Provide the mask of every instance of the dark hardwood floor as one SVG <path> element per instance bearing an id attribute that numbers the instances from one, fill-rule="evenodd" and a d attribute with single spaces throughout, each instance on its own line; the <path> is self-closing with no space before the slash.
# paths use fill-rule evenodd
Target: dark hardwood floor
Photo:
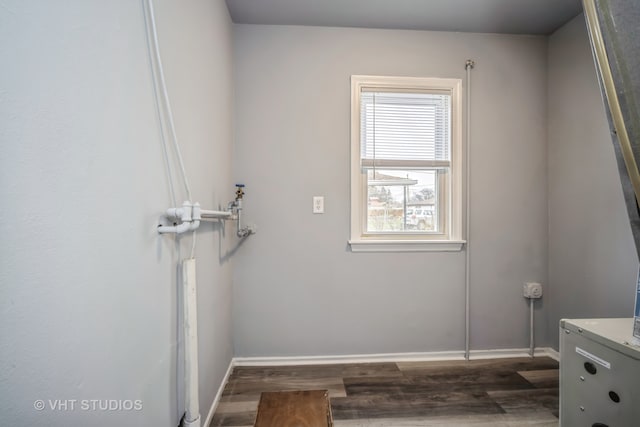
<path id="1" fill-rule="evenodd" d="M 558 362 L 546 357 L 460 361 L 415 362 L 257 367 L 235 367 L 226 387 L 210 426 L 253 426 L 261 393 L 269 391 L 314 390 L 328 390 L 335 427 L 456 426 L 488 427 L 493 426 L 558 426 Z"/>

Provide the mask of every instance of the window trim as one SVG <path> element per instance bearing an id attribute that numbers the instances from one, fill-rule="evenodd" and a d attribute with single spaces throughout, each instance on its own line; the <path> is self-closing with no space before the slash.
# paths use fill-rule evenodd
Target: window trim
<path id="1" fill-rule="evenodd" d="M 445 78 L 351 75 L 351 84 L 351 228 L 349 243 L 353 252 L 405 252 L 428 251 L 460 251 L 465 242 L 462 238 L 462 221 L 463 217 L 462 206 L 463 185 L 462 166 L 463 153 L 462 134 L 462 80 Z M 360 126 L 360 95 L 363 88 L 372 89 L 407 91 L 444 90 L 451 94 L 451 164 L 450 168 L 451 192 L 450 209 L 448 221 L 448 235 L 410 234 L 389 233 L 370 235 L 363 229 L 366 222 L 366 210 L 365 206 L 367 190 L 365 174 L 361 173 Z"/>

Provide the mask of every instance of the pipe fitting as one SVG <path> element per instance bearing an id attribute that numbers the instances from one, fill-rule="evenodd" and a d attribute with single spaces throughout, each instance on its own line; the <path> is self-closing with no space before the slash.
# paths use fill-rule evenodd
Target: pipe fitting
<path id="1" fill-rule="evenodd" d="M 200 204 L 197 202 L 192 205 L 192 220 L 190 224 L 190 230 L 195 230 L 199 227 L 201 218 L 201 211 Z"/>
<path id="2" fill-rule="evenodd" d="M 199 203 L 197 202 L 196 202 L 192 205 L 192 209 L 191 218 L 193 221 L 200 220 L 201 220 L 201 208 Z"/>
<path id="3" fill-rule="evenodd" d="M 248 226 L 238 229 L 237 234 L 238 238 L 244 238 L 256 233 L 256 230 L 254 226 Z"/>
<path id="4" fill-rule="evenodd" d="M 176 207 L 167 209 L 166 214 L 167 217 L 174 218 L 181 218 L 183 214 L 183 208 L 174 208 Z"/>
<path id="5" fill-rule="evenodd" d="M 181 234 L 189 230 L 190 230 L 191 224 L 190 222 L 184 222 L 176 226 L 159 226 L 158 228 L 158 232 L 162 234 L 173 233 L 177 234 Z"/>
<path id="6" fill-rule="evenodd" d="M 189 231 L 193 231 L 199 228 L 200 222 L 204 220 L 210 220 L 229 219 L 237 221 L 237 229 L 236 233 L 239 238 L 243 238 L 256 233 L 255 226 L 242 226 L 242 201 L 244 194 L 244 184 L 236 184 L 236 198 L 228 204 L 226 211 L 218 211 L 202 210 L 200 204 L 196 202 L 192 204 L 190 201 L 184 201 L 181 208 L 175 207 L 166 210 L 166 217 L 180 221 L 179 225 L 170 226 L 158 225 L 158 232 L 162 234 L 171 233 L 180 234 Z"/>
<path id="7" fill-rule="evenodd" d="M 171 233 L 180 234 L 190 230 L 194 230 L 198 228 L 200 220 L 200 206 L 197 202 L 194 206 L 189 201 L 184 201 L 182 207 L 183 208 L 171 208 L 166 211 L 167 217 L 171 218 L 180 219 L 181 223 L 174 226 L 158 226 L 158 232 L 162 234 Z M 192 218 L 192 211 L 194 211 L 194 207 L 196 212 L 198 221 L 194 222 Z"/>
<path id="8" fill-rule="evenodd" d="M 191 222 L 192 218 L 192 204 L 188 201 L 184 201 L 183 204 L 181 220 L 183 222 Z"/>

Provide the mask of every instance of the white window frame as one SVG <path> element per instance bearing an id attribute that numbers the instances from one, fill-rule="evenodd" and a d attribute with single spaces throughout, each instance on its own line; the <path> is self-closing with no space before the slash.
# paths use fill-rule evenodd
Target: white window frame
<path id="1" fill-rule="evenodd" d="M 463 155 L 462 132 L 462 79 L 411 77 L 352 75 L 351 80 L 351 234 L 349 242 L 352 252 L 410 252 L 433 251 L 460 251 L 465 242 L 462 238 L 462 198 L 463 188 L 462 163 Z M 418 92 L 427 90 L 446 91 L 451 94 L 451 140 L 450 191 L 446 194 L 448 205 L 447 232 L 440 234 L 418 233 L 380 233 L 372 234 L 366 232 L 367 198 L 367 178 L 361 164 L 360 115 L 361 102 L 360 96 L 364 88 L 376 89 L 410 91 L 414 90 Z"/>

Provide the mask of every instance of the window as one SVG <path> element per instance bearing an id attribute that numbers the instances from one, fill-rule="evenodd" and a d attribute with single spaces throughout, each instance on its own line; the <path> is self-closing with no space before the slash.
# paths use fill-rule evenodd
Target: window
<path id="1" fill-rule="evenodd" d="M 461 250 L 462 202 L 461 79 L 451 79 L 395 77 L 352 76 L 351 149 L 351 245 L 352 251 L 400 251 Z"/>

